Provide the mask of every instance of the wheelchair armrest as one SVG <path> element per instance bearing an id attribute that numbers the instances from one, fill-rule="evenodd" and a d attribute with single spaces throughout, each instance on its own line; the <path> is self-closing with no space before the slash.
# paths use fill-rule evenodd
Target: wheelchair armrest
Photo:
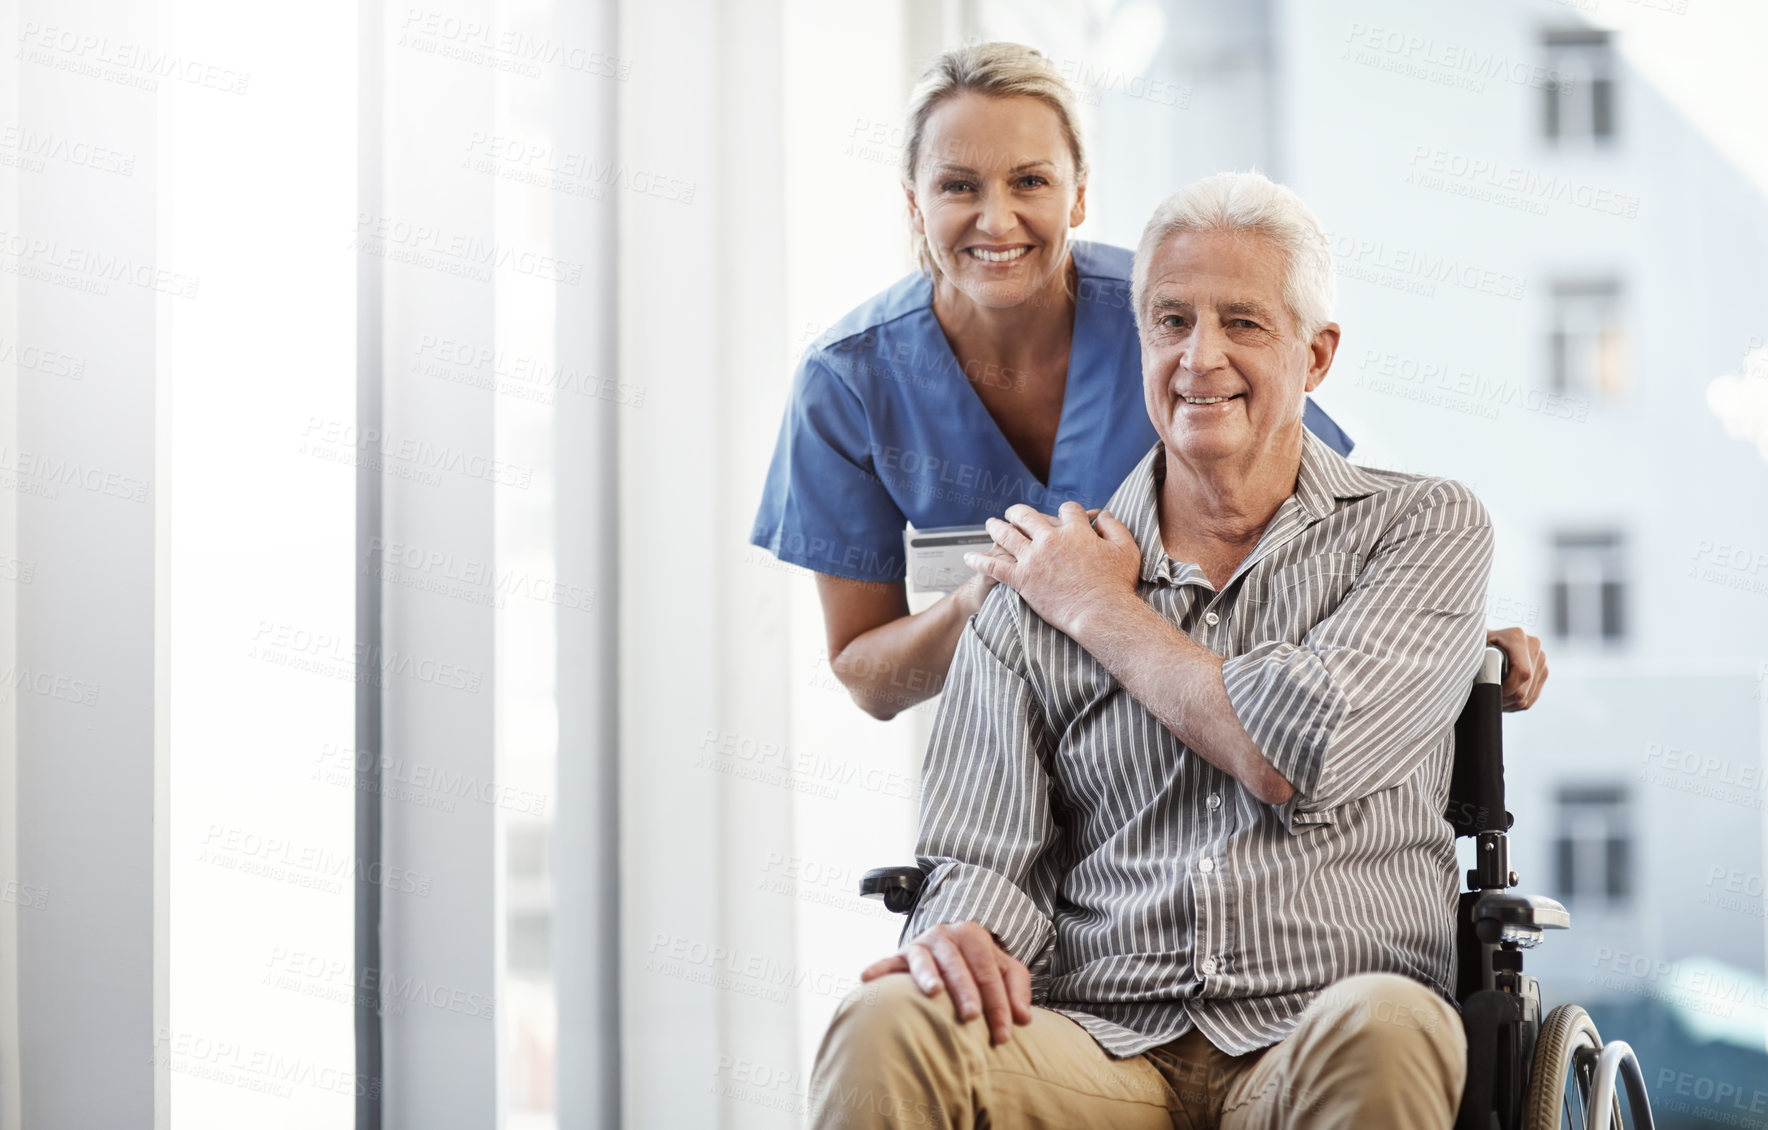
<path id="1" fill-rule="evenodd" d="M 880 898 L 891 913 L 906 914 L 913 910 L 926 877 L 918 866 L 896 866 L 873 869 L 865 873 L 860 883 L 860 894 L 865 897 Z"/>
<path id="2" fill-rule="evenodd" d="M 1510 891 L 1493 890 L 1482 893 L 1475 902 L 1472 912 L 1475 933 L 1481 941 L 1490 944 L 1500 941 L 1508 928 L 1513 931 L 1532 932 L 1538 937 L 1540 931 L 1546 929 L 1565 929 L 1570 927 L 1570 914 L 1561 903 L 1543 896 L 1527 896 Z"/>

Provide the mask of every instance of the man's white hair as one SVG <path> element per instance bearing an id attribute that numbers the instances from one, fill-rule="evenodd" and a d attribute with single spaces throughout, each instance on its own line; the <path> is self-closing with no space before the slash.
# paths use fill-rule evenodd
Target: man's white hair
<path id="1" fill-rule="evenodd" d="M 1275 247 L 1284 257 L 1283 299 L 1303 338 L 1309 338 L 1331 321 L 1336 291 L 1329 241 L 1317 218 L 1294 191 L 1255 172 L 1222 172 L 1191 183 L 1169 196 L 1153 213 L 1144 230 L 1134 258 L 1131 294 L 1138 328 L 1142 326 L 1149 269 L 1157 250 L 1174 235 L 1197 232 L 1219 232 L 1259 236 Z"/>

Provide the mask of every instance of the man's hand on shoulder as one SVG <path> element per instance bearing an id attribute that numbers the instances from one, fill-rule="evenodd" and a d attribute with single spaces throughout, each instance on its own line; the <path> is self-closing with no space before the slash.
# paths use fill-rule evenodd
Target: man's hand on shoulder
<path id="1" fill-rule="evenodd" d="M 1499 647 L 1509 657 L 1509 669 L 1502 682 L 1503 711 L 1526 711 L 1538 700 L 1548 675 L 1548 669 L 1540 638 L 1528 635 L 1520 626 L 1487 632 L 1487 645 Z"/>
<path id="2" fill-rule="evenodd" d="M 1073 501 L 1063 504 L 1054 520 L 1023 503 L 1007 509 L 1005 519 L 990 519 L 986 524 L 996 548 L 988 554 L 966 554 L 965 561 L 971 568 L 1013 588 L 1037 614 L 1054 627 L 1077 639 L 1076 627 L 1086 612 L 1123 596 L 1134 600 L 1142 556 L 1129 529 L 1107 512 L 1099 512 L 1096 529 L 1084 507 Z"/>
<path id="3" fill-rule="evenodd" d="M 948 987 L 961 1021 L 967 1022 L 983 1015 L 996 1045 L 1009 1041 L 1013 1025 L 1027 1025 L 1031 1019 L 1031 984 L 1028 968 L 1002 949 L 988 931 L 976 922 L 936 924 L 905 944 L 898 952 L 867 967 L 860 976 L 863 982 L 894 973 L 909 972 L 925 995 L 932 997 Z"/>

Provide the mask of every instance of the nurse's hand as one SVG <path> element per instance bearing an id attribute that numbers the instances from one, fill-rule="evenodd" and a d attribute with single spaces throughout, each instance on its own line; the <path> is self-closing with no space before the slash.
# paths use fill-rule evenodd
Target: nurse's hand
<path id="1" fill-rule="evenodd" d="M 1548 675 L 1548 668 L 1540 639 L 1524 632 L 1519 626 L 1487 632 L 1487 644 L 1504 650 L 1509 658 L 1509 669 L 1502 683 L 1503 711 L 1527 710 L 1537 701 Z"/>
<path id="2" fill-rule="evenodd" d="M 996 548 L 988 554 L 966 554 L 965 561 L 971 568 L 1015 589 L 1031 608 L 1054 627 L 1078 639 L 1077 626 L 1088 611 L 1117 600 L 1136 600 L 1136 583 L 1140 573 L 1141 554 L 1128 528 L 1107 512 L 1100 511 L 1095 525 L 1079 502 L 1065 502 L 1053 519 L 1022 503 L 1007 509 L 1004 520 L 991 518 L 986 524 Z"/>

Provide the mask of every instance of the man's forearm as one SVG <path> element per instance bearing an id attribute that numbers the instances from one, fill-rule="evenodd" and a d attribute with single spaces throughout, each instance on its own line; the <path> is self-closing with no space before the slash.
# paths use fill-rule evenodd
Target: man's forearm
<path id="1" fill-rule="evenodd" d="M 1222 658 L 1187 637 L 1138 597 L 1101 602 L 1073 627 L 1073 638 L 1109 671 L 1124 689 L 1201 758 L 1231 775 L 1264 803 L 1281 804 L 1292 796 L 1295 790 L 1255 746 L 1232 707 L 1222 677 Z"/>

